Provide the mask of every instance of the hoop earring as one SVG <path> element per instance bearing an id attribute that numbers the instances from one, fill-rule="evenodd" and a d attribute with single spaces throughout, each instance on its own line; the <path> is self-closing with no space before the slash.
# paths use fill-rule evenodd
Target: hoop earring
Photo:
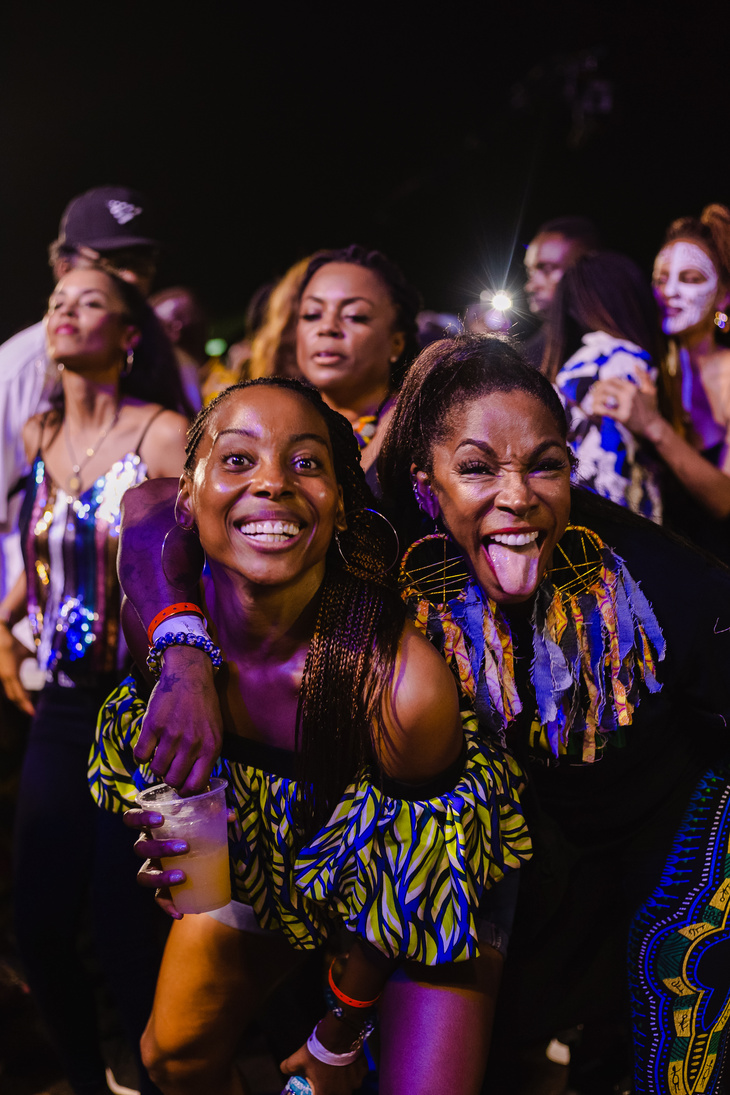
<path id="1" fill-rule="evenodd" d="M 174 524 L 165 535 L 160 551 L 160 565 L 166 579 L 173 588 L 182 592 L 195 588 L 199 582 L 206 564 L 205 552 L 200 543 L 197 531 L 194 525 L 188 526 L 179 521 L 178 516 L 179 493 L 174 508 Z M 191 547 L 195 550 L 196 545 L 189 540 L 184 540 L 175 545 L 174 535 L 177 531 L 185 534 L 194 533 L 197 542 L 198 560 L 196 567 L 197 573 L 191 576 L 188 569 L 189 565 L 188 553 Z M 166 565 L 165 556 L 166 548 L 172 557 Z"/>
<path id="2" fill-rule="evenodd" d="M 126 377 L 131 373 L 134 362 L 134 350 L 130 347 L 127 352 L 125 365 L 122 368 L 120 375 Z"/>
<path id="3" fill-rule="evenodd" d="M 719 329 L 724 331 L 728 325 L 728 315 L 723 312 L 719 310 L 715 312 L 714 323 Z"/>
<path id="4" fill-rule="evenodd" d="M 435 604 L 445 604 L 462 592 L 470 578 L 470 572 L 460 551 L 448 532 L 436 531 L 420 538 L 408 547 L 401 562 L 399 577 L 404 592 Z M 424 560 L 415 566 L 413 555 L 421 548 Z"/>
<path id="5" fill-rule="evenodd" d="M 392 560 L 385 568 L 386 573 L 393 569 L 400 557 L 400 541 L 396 530 L 392 523 L 379 511 L 375 509 L 367 507 L 362 507 L 356 510 L 350 511 L 344 515 L 347 522 L 348 517 L 354 517 L 358 514 L 365 513 L 371 513 L 382 519 L 387 524 L 395 539 L 395 553 Z M 343 562 L 348 569 L 356 569 L 354 565 L 348 560 L 343 551 L 340 539 L 340 530 L 335 532 L 334 539 Z"/>

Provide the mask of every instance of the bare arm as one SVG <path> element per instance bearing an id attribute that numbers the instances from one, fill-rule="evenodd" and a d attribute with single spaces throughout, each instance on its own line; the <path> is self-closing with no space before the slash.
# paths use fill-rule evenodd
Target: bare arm
<path id="1" fill-rule="evenodd" d="M 28 657 L 28 650 L 12 635 L 12 627 L 24 616 L 26 608 L 27 592 L 26 576 L 23 571 L 0 605 L 0 683 L 8 699 L 23 711 L 32 716 L 34 711 L 30 698 L 20 681 L 19 668 L 22 661 Z"/>
<path id="2" fill-rule="evenodd" d="M 391 778 L 416 784 L 427 782 L 445 771 L 460 755 L 464 740 L 455 680 L 445 661 L 428 641 L 418 632 L 413 624 L 407 622 L 402 635 L 392 690 L 383 703 L 383 727 L 375 730 L 375 746 L 381 768 Z"/>
<path id="3" fill-rule="evenodd" d="M 717 468 L 702 456 L 696 449 L 677 433 L 658 410 L 655 386 L 647 379 L 642 381 L 639 387 L 628 381 L 615 379 L 597 383 L 592 389 L 594 406 L 601 413 L 622 423 L 636 435 L 652 443 L 658 455 L 699 503 L 715 518 L 722 519 L 730 516 L 730 471 L 727 460 L 723 469 Z"/>
<path id="4" fill-rule="evenodd" d="M 146 644 L 146 631 L 154 617 L 166 606 L 182 601 L 200 603 L 198 583 L 202 558 L 196 536 L 174 529 L 174 506 L 179 481 L 167 479 L 149 480 L 125 493 L 122 508 L 122 530 L 119 559 L 119 578 L 128 603 L 125 612 L 125 631 L 138 660 Z M 164 654 L 161 677 L 152 693 L 134 756 L 141 761 L 152 759 L 152 771 L 185 794 L 195 794 L 204 788 L 221 747 L 222 723 L 210 657 L 190 647 L 170 647 Z M 165 572 L 161 564 L 163 542 L 169 530 L 174 530 L 165 544 Z M 141 626 L 129 617 L 130 607 L 135 611 Z"/>

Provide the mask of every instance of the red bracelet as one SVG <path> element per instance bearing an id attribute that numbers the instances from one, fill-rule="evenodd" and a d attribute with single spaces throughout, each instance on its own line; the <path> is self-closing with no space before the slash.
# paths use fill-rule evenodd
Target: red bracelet
<path id="1" fill-rule="evenodd" d="M 336 960 L 335 958 L 329 967 L 328 978 L 329 986 L 337 999 L 342 1003 L 351 1007 L 362 1009 L 371 1008 L 377 1003 L 380 997 L 380 992 L 373 1000 L 367 1001 L 361 1001 L 350 997 L 343 993 L 337 986 L 334 981 L 332 970 Z"/>
<path id="2" fill-rule="evenodd" d="M 147 630 L 148 640 L 151 646 L 153 640 L 154 632 L 158 626 L 166 620 L 174 616 L 185 614 L 194 614 L 204 620 L 204 613 L 196 603 L 180 602 L 168 606 L 159 612 L 152 620 Z"/>

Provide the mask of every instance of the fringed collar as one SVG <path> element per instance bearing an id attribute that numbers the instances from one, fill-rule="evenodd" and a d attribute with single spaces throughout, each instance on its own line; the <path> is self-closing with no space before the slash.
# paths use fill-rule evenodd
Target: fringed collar
<path id="1" fill-rule="evenodd" d="M 622 728 L 631 725 L 642 680 L 650 693 L 660 690 L 655 668 L 665 655 L 665 640 L 650 604 L 620 558 L 591 530 L 571 525 L 556 549 L 557 562 L 537 590 L 532 620 L 533 652 L 530 675 L 537 703 L 537 715 L 531 731 L 532 745 L 557 757 L 568 752 L 588 764 L 597 760 L 610 735 L 616 744 L 622 744 Z M 496 603 L 486 598 L 472 579 L 456 597 L 439 604 L 422 596 L 414 583 L 405 590 L 416 609 L 416 623 L 425 631 L 440 639 L 444 655 L 458 676 L 462 690 L 500 739 L 523 708 L 515 683 L 514 652 L 511 628 Z"/>

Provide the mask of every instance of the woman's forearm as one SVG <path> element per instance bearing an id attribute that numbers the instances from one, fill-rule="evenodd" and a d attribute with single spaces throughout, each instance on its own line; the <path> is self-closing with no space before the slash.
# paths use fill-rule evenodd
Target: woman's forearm
<path id="1" fill-rule="evenodd" d="M 685 440 L 675 432 L 669 422 L 661 418 L 651 423 L 651 427 L 646 430 L 645 435 L 653 444 L 659 456 L 691 494 L 716 518 L 721 519 L 730 516 L 730 476 L 712 464 Z"/>
<path id="2" fill-rule="evenodd" d="M 175 502 L 179 482 L 174 479 L 157 479 L 147 481 L 127 491 L 122 502 L 122 518 L 118 565 L 119 577 L 123 592 L 129 600 L 146 628 L 157 614 L 168 605 L 182 601 L 199 601 L 198 589 L 200 545 L 194 533 L 175 528 Z M 163 545 L 164 545 L 165 570 L 162 565 Z M 173 534 L 165 541 L 166 536 L 171 529 Z"/>
<path id="3" fill-rule="evenodd" d="M 338 990 L 343 996 L 362 1002 L 377 1001 L 397 964 L 395 960 L 388 958 L 360 939 L 356 939 L 351 946 L 348 956 L 343 963 L 334 963 L 333 978 Z M 358 1029 L 370 1015 L 370 1009 L 350 1006 L 338 999 L 343 1011 L 342 1018 L 338 1018 L 329 1011 L 318 1026 L 318 1037 L 333 1052 L 346 1052 L 357 1036 Z"/>
<path id="4" fill-rule="evenodd" d="M 11 628 L 21 619 L 25 616 L 27 603 L 27 581 L 25 572 L 23 571 L 0 604 L 0 621 L 6 624 Z"/>

